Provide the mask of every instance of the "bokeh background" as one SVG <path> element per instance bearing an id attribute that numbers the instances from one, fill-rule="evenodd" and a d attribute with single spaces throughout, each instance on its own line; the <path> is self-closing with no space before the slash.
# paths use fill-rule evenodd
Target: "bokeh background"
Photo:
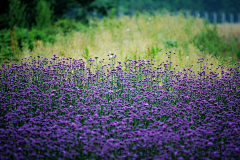
<path id="1" fill-rule="evenodd" d="M 39 55 L 47 58 L 51 58 L 55 54 L 61 57 L 73 57 L 77 59 L 82 58 L 87 59 L 94 56 L 102 58 L 106 58 L 109 53 L 117 54 L 120 61 L 124 61 L 129 58 L 132 59 L 149 59 L 153 58 L 159 63 L 167 57 L 162 54 L 171 50 L 177 53 L 173 62 L 179 62 L 181 67 L 185 67 L 197 62 L 198 58 L 205 57 L 215 64 L 230 66 L 239 61 L 240 61 L 240 44 L 239 40 L 240 36 L 240 13 L 239 9 L 240 5 L 240 1 L 236 0 L 148 0 L 83 0 L 30 0 L 1 0 L 0 11 L 0 63 L 7 61 L 19 63 L 22 59 L 31 56 L 35 57 Z"/>

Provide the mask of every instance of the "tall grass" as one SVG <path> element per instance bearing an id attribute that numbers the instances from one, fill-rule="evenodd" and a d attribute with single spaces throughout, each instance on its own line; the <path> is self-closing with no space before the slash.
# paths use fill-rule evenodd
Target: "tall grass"
<path id="1" fill-rule="evenodd" d="M 233 24 L 226 23 L 222 24 L 218 24 L 217 26 L 218 28 L 218 32 L 220 36 L 224 36 L 224 37 L 233 39 L 234 38 L 238 38 L 239 40 L 240 36 L 240 25 L 239 23 Z"/>
<path id="2" fill-rule="evenodd" d="M 162 15 L 164 16 L 158 15 L 154 16 L 141 14 L 130 17 L 126 16 L 110 19 L 107 18 L 90 20 L 89 30 L 82 32 L 72 32 L 72 34 L 65 36 L 61 33 L 56 36 L 57 41 L 53 44 L 45 44 L 41 41 L 36 41 L 34 50 L 30 51 L 27 47 L 23 48 L 23 58 L 31 56 L 35 57 L 39 55 L 50 59 L 54 53 L 55 54 L 60 57 L 72 57 L 79 60 L 81 58 L 86 59 L 90 58 L 90 55 L 100 57 L 100 59 L 107 59 L 106 54 L 111 53 L 118 55 L 119 59 L 122 63 L 128 59 L 138 60 L 139 59 L 155 59 L 155 64 L 159 64 L 168 59 L 165 53 L 169 51 L 175 52 L 177 54 L 171 60 L 174 64 L 178 64 L 177 70 L 182 70 L 182 68 L 187 68 L 191 66 L 192 70 L 196 71 L 200 68 L 197 64 L 198 59 L 204 57 L 213 63 L 212 68 L 216 68 L 221 64 L 228 68 L 231 62 L 229 58 L 222 58 L 220 57 L 216 58 L 207 53 L 202 53 L 191 41 L 196 35 L 200 33 L 204 26 L 203 20 L 191 18 L 186 19 L 183 15 L 176 16 Z"/>

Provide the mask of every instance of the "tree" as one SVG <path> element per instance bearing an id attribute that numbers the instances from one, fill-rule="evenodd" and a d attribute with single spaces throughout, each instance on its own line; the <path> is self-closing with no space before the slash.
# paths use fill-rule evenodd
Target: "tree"
<path id="1" fill-rule="evenodd" d="M 50 21 L 57 21 L 57 20 L 65 17 L 66 11 L 73 10 L 77 10 L 77 15 L 75 18 L 85 23 L 88 23 L 88 19 L 87 16 L 89 12 L 96 10 L 103 15 L 107 15 L 109 10 L 114 7 L 116 7 L 114 0 L 67 0 L 69 1 L 63 0 L 1 0 L 0 9 L 0 29 L 9 28 L 15 25 L 21 27 L 29 29 L 37 25 L 37 28 L 41 28 L 45 27 L 49 25 Z"/>
<path id="2" fill-rule="evenodd" d="M 52 16 L 53 12 L 50 8 L 50 4 L 49 4 L 44 0 L 39 0 L 36 7 L 36 15 L 35 17 L 36 21 L 36 25 L 37 29 L 42 29 L 46 27 L 50 26 L 52 20 Z"/>

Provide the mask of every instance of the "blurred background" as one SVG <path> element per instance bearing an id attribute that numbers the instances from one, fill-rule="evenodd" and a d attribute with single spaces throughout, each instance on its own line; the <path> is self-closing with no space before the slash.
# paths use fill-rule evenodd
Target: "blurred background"
<path id="1" fill-rule="evenodd" d="M 100 27 L 102 30 L 103 26 L 100 21 L 112 20 L 114 19 L 119 20 L 119 18 L 125 16 L 137 18 L 139 15 L 151 17 L 161 16 L 179 17 L 186 19 L 190 19 L 189 24 L 186 20 L 187 25 L 185 31 L 191 36 L 187 28 L 194 25 L 193 19 L 201 19 L 205 27 L 202 27 L 200 32 L 195 34 L 190 43 L 189 39 L 186 43 L 193 44 L 197 51 L 193 50 L 191 52 L 206 52 L 213 55 L 222 57 L 231 56 L 232 63 L 239 61 L 240 57 L 240 45 L 239 41 L 240 37 L 240 1 L 238 0 L 149 0 L 1 0 L 0 5 L 0 62 L 7 61 L 19 61 L 26 56 L 33 55 L 37 52 L 36 49 L 39 45 L 44 47 L 52 45 L 52 50 L 51 54 L 55 53 L 53 48 L 59 41 L 59 34 L 66 37 L 74 31 L 86 34 L 85 35 L 92 34 L 92 30 Z M 181 46 L 181 42 L 177 42 L 171 35 L 170 38 L 162 40 L 162 50 L 183 50 L 186 45 Z M 91 51 L 93 56 L 100 48 L 91 49 L 90 44 L 85 43 L 82 48 L 78 51 L 79 57 L 84 57 L 83 55 Z M 153 44 L 156 42 L 152 42 L 144 46 L 147 53 L 149 47 L 160 47 Z M 63 55 L 64 49 L 62 49 L 56 53 Z M 118 25 L 114 23 L 115 25 L 108 25 L 109 29 Z M 113 49 L 107 47 L 106 52 Z M 119 53 L 122 48 L 118 45 Z M 96 32 L 100 33 L 100 30 L 96 30 Z M 218 44 L 222 44 L 221 48 Z M 132 50 L 128 48 L 126 51 Z M 76 56 L 75 52 L 72 56 Z M 200 30 L 198 27 L 196 30 Z M 121 39 L 123 42 L 125 39 Z M 186 50 L 186 56 L 188 51 Z M 66 55 L 72 55 L 64 53 Z M 48 50 L 41 51 L 50 51 Z"/>
<path id="2" fill-rule="evenodd" d="M 0 29 L 12 27 L 15 25 L 21 27 L 25 27 L 30 28 L 39 25 L 40 22 L 38 22 L 39 18 L 43 18 L 46 22 L 50 23 L 56 21 L 60 18 L 66 17 L 67 18 L 74 18 L 85 23 L 89 22 L 87 18 L 92 15 L 96 15 L 100 18 L 109 14 L 113 8 L 116 10 L 116 15 L 134 15 L 138 11 L 142 13 L 147 12 L 154 14 L 160 13 L 164 14 L 165 13 L 170 12 L 174 15 L 179 14 L 179 12 L 184 11 L 186 16 L 192 15 L 193 16 L 197 16 L 208 19 L 212 23 L 216 22 L 219 23 L 229 22 L 230 23 L 240 23 L 240 0 L 170 0 L 102 0 L 57 0 L 59 1 L 53 0 L 1 0 L 0 11 Z M 44 10 L 39 8 L 44 7 Z"/>

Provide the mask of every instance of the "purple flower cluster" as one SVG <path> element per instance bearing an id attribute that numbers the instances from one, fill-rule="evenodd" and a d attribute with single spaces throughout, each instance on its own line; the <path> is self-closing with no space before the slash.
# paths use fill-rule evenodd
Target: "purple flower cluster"
<path id="1" fill-rule="evenodd" d="M 190 67 L 179 71 L 171 70 L 172 62 L 162 62 L 159 66 L 154 66 L 154 60 L 133 60 L 129 59 L 123 64 L 116 60 L 116 55 L 111 53 L 110 64 L 105 65 L 104 61 L 99 61 L 98 57 L 91 59 L 86 63 L 81 59 L 77 60 L 70 57 L 61 59 L 55 55 L 51 60 L 38 56 L 38 60 L 34 57 L 30 62 L 23 58 L 20 64 L 2 65 L 0 75 L 0 159 L 136 159 L 240 159 L 240 77 L 239 62 L 235 67 L 224 71 L 224 66 L 217 66 L 222 69 L 221 79 L 217 72 L 210 69 L 203 65 L 196 74 Z M 204 63 L 203 57 L 198 63 Z"/>

